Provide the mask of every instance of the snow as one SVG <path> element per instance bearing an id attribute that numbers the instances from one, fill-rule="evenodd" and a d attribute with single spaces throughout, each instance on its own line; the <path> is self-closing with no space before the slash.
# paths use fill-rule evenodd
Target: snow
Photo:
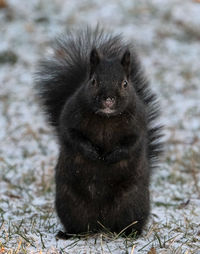
<path id="1" fill-rule="evenodd" d="M 135 244 L 134 253 L 147 253 L 153 245 L 158 253 L 200 253 L 200 238 L 199 234 L 200 218 L 200 171 L 200 108 L 199 104 L 200 94 L 199 74 L 200 66 L 199 58 L 200 54 L 200 2 L 188 0 L 156 0 L 150 1 L 112 0 L 56 1 L 38 0 L 7 0 L 8 7 L 0 10 L 0 54 L 6 50 L 14 52 L 17 56 L 17 63 L 0 63 L 0 210 L 0 253 L 2 244 L 6 250 L 13 249 L 17 250 L 20 239 L 29 253 L 60 253 L 127 253 L 131 253 Z M 54 169 L 58 152 L 58 147 L 52 130 L 46 123 L 34 95 L 33 86 L 33 75 L 39 59 L 51 51 L 51 41 L 59 34 L 71 28 L 87 24 L 94 26 L 98 22 L 108 30 L 123 33 L 124 37 L 134 42 L 153 89 L 159 95 L 162 111 L 162 121 L 165 125 L 166 151 L 161 165 L 154 173 L 151 186 L 152 210 L 148 225 L 142 236 L 138 239 L 127 243 L 125 238 L 113 239 L 105 238 L 101 235 L 81 240 L 56 241 L 55 234 L 61 227 L 54 210 Z M 18 232 L 30 240 L 29 244 Z"/>

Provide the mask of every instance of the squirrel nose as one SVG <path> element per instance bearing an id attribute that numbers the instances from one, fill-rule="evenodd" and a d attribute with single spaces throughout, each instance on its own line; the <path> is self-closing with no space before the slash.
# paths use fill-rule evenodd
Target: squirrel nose
<path id="1" fill-rule="evenodd" d="M 114 104 L 115 102 L 115 98 L 111 97 L 113 98 L 109 97 L 107 98 L 103 101 L 104 108 L 105 107 L 111 108 Z"/>

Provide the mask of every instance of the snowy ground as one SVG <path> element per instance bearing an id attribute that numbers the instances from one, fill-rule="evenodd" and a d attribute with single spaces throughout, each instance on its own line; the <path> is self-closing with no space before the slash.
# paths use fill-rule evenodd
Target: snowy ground
<path id="1" fill-rule="evenodd" d="M 7 6 L 5 1 L 1 0 L 0 5 L 0 180 L 0 253 L 66 253 L 95 254 L 148 253 L 154 254 L 158 253 L 179 254 L 200 253 L 200 91 L 200 0 L 156 0 L 148 1 L 120 0 L 100 1 L 78 0 L 68 1 L 56 0 L 52 1 L 44 0 L 7 0 Z M 150 80 L 153 88 L 159 95 L 162 106 L 163 121 L 165 125 L 166 152 L 161 166 L 155 173 L 151 184 L 152 204 L 152 210 L 149 222 L 142 236 L 138 239 L 117 238 L 106 235 L 100 235 L 79 240 L 75 239 L 67 241 L 55 241 L 55 234 L 60 228 L 54 209 L 54 170 L 57 154 L 57 146 L 51 130 L 45 122 L 34 97 L 32 88 L 33 82 L 32 75 L 39 58 L 45 55 L 50 49 L 50 42 L 58 34 L 73 26 L 88 24 L 94 25 L 98 21 L 105 27 L 116 32 L 122 32 L 126 38 L 133 39 Z"/>

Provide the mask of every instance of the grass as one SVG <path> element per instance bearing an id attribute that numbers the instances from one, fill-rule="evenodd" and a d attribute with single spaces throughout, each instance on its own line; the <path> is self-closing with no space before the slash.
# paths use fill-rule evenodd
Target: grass
<path id="1" fill-rule="evenodd" d="M 35 196 L 45 195 L 44 200 L 45 200 L 49 194 L 53 198 L 52 192 L 49 192 L 48 188 L 46 188 L 46 181 L 37 182 L 37 178 L 32 171 L 31 174 L 31 181 L 26 175 L 22 175 L 25 180 L 23 187 L 18 188 L 20 192 L 26 192 L 27 196 L 23 194 L 25 200 L 20 202 L 20 206 L 16 207 L 17 209 L 11 213 L 14 217 L 19 218 L 23 217 L 23 219 L 5 219 L 6 210 L 0 208 L 1 222 L 0 228 L 1 236 L 1 242 L 0 249 L 2 253 L 29 253 L 29 248 L 33 249 L 37 253 L 45 253 L 48 248 L 47 244 L 46 244 L 49 232 L 53 238 L 57 231 L 58 226 L 52 206 L 52 201 L 50 205 L 46 204 L 42 206 L 35 205 L 31 203 Z M 199 238 L 194 236 L 196 224 L 192 224 L 189 217 L 185 216 L 184 221 L 177 220 L 176 216 L 172 217 L 174 213 L 171 210 L 171 218 L 168 218 L 170 222 L 162 223 L 162 226 L 152 218 L 149 227 L 145 232 L 143 238 L 144 243 L 138 248 L 138 253 L 149 250 L 149 253 L 156 253 L 157 249 L 162 250 L 170 249 L 171 253 L 187 253 L 181 250 L 181 246 L 187 246 L 188 250 L 195 247 L 198 243 Z M 66 251 L 77 248 L 80 243 L 93 241 L 93 245 L 100 246 L 101 250 L 101 253 L 112 253 L 110 246 L 114 245 L 118 246 L 120 242 L 120 247 L 124 253 L 131 253 L 130 249 L 134 251 L 135 246 L 138 244 L 138 240 L 134 234 L 127 237 L 123 236 L 123 232 L 126 228 L 118 234 L 113 234 L 102 225 L 104 232 L 100 234 L 93 235 L 87 234 L 75 236 L 60 247 L 55 249 L 56 253 L 69 253 Z M 173 209 L 174 211 L 188 209 L 189 201 L 182 203 L 182 199 L 178 200 L 174 198 L 174 202 L 172 203 L 158 201 L 153 203 L 154 207 L 168 209 Z M 2 199 L 1 204 L 5 203 L 9 210 L 12 210 L 12 202 L 9 200 L 21 200 L 20 193 L 12 196 L 10 193 L 7 193 L 9 199 Z M 185 163 L 182 171 L 186 173 L 195 184 L 197 181 L 197 174 L 193 175 L 193 170 L 191 171 Z M 194 165 L 199 165 L 199 158 L 195 152 L 188 151 L 184 156 L 188 157 L 194 161 Z M 30 195 L 28 193 L 33 191 L 27 187 L 33 182 L 42 189 L 40 191 Z M 170 182 L 171 186 L 177 183 L 183 184 L 182 180 L 179 182 L 176 177 L 172 174 L 171 178 L 176 178 Z M 11 181 L 6 180 L 9 190 L 16 189 L 16 184 L 12 185 Z M 175 169 L 178 168 L 176 164 L 180 166 L 184 164 L 179 160 L 175 162 Z M 16 167 L 10 167 L 11 172 Z M 179 246 L 174 248 L 175 243 Z M 10 248 L 11 245 L 16 247 Z M 4 179 L 6 179 L 6 173 Z"/>

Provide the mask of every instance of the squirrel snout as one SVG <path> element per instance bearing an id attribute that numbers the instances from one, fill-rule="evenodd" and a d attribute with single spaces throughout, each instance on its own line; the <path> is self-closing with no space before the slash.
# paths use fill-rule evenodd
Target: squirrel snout
<path id="1" fill-rule="evenodd" d="M 103 101 L 103 106 L 106 108 L 111 108 L 115 103 L 115 98 L 111 97 L 113 98 L 109 97 L 107 98 Z"/>

